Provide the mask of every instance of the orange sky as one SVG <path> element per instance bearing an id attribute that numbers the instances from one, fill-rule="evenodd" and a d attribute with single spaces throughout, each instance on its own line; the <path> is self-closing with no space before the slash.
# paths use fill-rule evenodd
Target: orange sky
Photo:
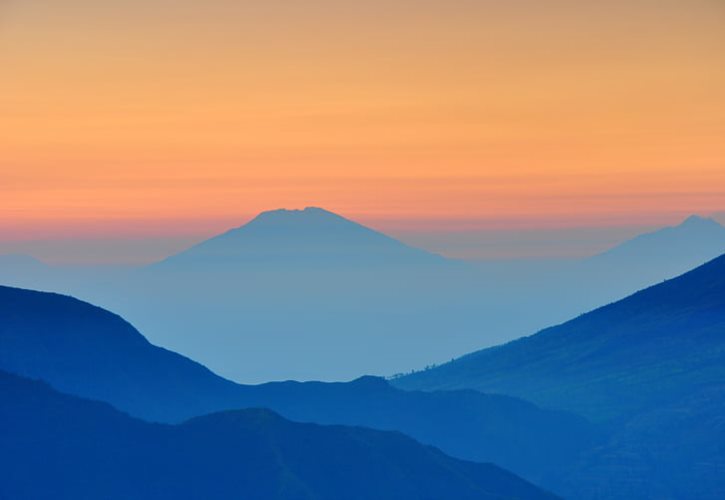
<path id="1" fill-rule="evenodd" d="M 165 0 L 0 0 L 0 240 L 62 235 L 102 235 L 187 234 L 234 225 L 262 209 L 320 205 L 381 227 L 431 227 L 453 221 L 496 227 L 586 226 L 674 222 L 683 214 L 725 211 L 725 4 L 720 0 L 548 0 L 370 0 L 366 2 L 268 0 L 264 2 Z"/>

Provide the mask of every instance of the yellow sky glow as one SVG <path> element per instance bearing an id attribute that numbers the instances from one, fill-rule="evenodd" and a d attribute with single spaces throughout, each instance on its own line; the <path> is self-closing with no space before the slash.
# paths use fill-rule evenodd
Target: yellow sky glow
<path id="1" fill-rule="evenodd" d="M 0 230 L 9 238 L 36 237 L 49 232 L 97 234 L 101 227 L 131 235 L 163 226 L 172 234 L 213 226 L 269 208 L 317 205 L 366 221 L 475 220 L 533 226 L 639 223 L 694 213 L 725 211 L 725 6 L 718 0 L 543 1 L 431 0 L 268 2 L 137 0 L 89 1 L 7 0 L 0 5 Z"/>

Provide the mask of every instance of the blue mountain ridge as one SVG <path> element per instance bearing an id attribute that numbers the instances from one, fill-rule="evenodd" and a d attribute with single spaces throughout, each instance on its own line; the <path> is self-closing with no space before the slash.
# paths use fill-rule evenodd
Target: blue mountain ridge
<path id="1" fill-rule="evenodd" d="M 0 372 L 0 467 L 3 472 L 0 497 L 6 499 L 154 499 L 243 498 L 249 500 L 368 500 L 497 499 L 502 498 L 545 499 L 554 497 L 494 465 L 465 462 L 451 458 L 398 433 L 376 431 L 360 428 L 293 423 L 267 410 L 253 409 L 224 412 L 198 417 L 178 425 L 153 424 L 131 418 L 108 405 L 58 393 L 45 384 Z"/>
<path id="2" fill-rule="evenodd" d="M 379 429 L 400 431 L 457 457 L 498 464 L 532 480 L 543 480 L 577 457 L 588 446 L 601 438 L 600 431 L 584 419 L 563 412 L 544 411 L 529 403 L 505 396 L 492 396 L 469 391 L 431 393 L 401 391 L 390 386 L 383 378 L 364 377 L 349 383 L 290 382 L 270 383 L 254 386 L 239 385 L 219 377 L 201 365 L 175 353 L 152 345 L 136 330 L 120 317 L 102 309 L 66 296 L 4 287 L 0 288 L 0 369 L 28 377 L 44 380 L 61 392 L 108 402 L 132 415 L 153 421 L 178 423 L 192 417 L 227 409 L 266 407 L 296 421 L 326 424 L 360 425 Z"/>

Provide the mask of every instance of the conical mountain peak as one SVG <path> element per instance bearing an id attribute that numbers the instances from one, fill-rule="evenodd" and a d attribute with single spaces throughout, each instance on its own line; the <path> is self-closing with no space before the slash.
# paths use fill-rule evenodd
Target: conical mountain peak
<path id="1" fill-rule="evenodd" d="M 359 225 L 333 212 L 317 207 L 307 207 L 303 209 L 279 209 L 262 212 L 251 220 L 249 223 L 239 229 L 249 226 L 258 227 L 260 226 L 297 225 L 340 224 Z"/>
<path id="2" fill-rule="evenodd" d="M 438 263 L 443 262 L 443 258 L 406 245 L 386 235 L 322 208 L 316 207 L 307 207 L 301 210 L 280 209 L 263 212 L 246 224 L 203 242 L 183 252 L 164 260 L 165 264 L 173 263 L 189 265 L 221 265 L 232 262 L 235 266 L 252 265 L 258 267 L 267 263 L 277 266 L 318 266 L 339 265 L 355 267 L 362 265 L 402 265 L 425 262 Z"/>
<path id="3" fill-rule="evenodd" d="M 704 217 L 697 215 L 692 215 L 688 217 L 677 227 L 682 228 L 723 228 L 718 222 L 713 219 L 708 217 Z"/>
<path id="4" fill-rule="evenodd" d="M 320 217 L 341 218 L 339 215 L 319 207 L 309 206 L 302 209 L 290 209 L 284 208 L 264 211 L 255 217 L 255 219 L 282 218 L 316 218 Z"/>

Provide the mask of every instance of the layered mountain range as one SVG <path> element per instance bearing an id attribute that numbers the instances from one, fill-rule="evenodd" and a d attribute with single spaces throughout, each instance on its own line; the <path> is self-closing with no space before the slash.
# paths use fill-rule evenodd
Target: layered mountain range
<path id="1" fill-rule="evenodd" d="M 517 498 L 544 499 L 555 497 L 493 465 L 454 460 L 434 448 L 426 447 L 398 433 L 376 431 L 360 428 L 293 423 L 267 410 L 251 409 L 224 412 L 198 417 L 178 425 L 152 424 L 129 417 L 108 405 L 58 393 L 45 384 L 0 372 L 0 465 L 3 471 L 0 498 L 115 499 L 156 499 L 243 498 L 253 500 L 398 499 L 425 500 L 434 498 L 481 499 Z"/>
<path id="2" fill-rule="evenodd" d="M 67 296 L 0 287 L 0 369 L 23 376 L 46 381 L 59 391 L 81 397 L 108 402 L 133 416 L 150 421 L 176 423 L 212 412 L 242 408 L 269 408 L 294 421 L 362 426 L 402 432 L 460 458 L 495 463 L 533 480 L 556 474 L 563 464 L 571 462 L 591 444 L 601 439 L 601 431 L 583 418 L 564 412 L 543 410 L 530 403 L 506 396 L 485 395 L 475 391 L 413 392 L 396 389 L 382 378 L 364 377 L 349 383 L 291 382 L 270 383 L 253 386 L 236 384 L 218 376 L 201 365 L 173 352 L 152 345 L 133 327 L 117 315 Z"/>
<path id="3" fill-rule="evenodd" d="M 598 256 L 582 260 L 472 263 L 455 261 L 417 249 L 321 208 L 264 212 L 250 222 L 144 268 L 62 268 L 16 257 L 0 258 L 0 279 L 5 284 L 70 294 L 117 312 L 140 328 L 152 342 L 194 358 L 224 376 L 240 382 L 257 383 L 272 380 L 349 380 L 365 374 L 384 376 L 444 362 L 480 348 L 499 344 L 563 321 L 694 268 L 725 251 L 725 229 L 713 220 L 694 216 L 679 225 L 643 235 Z"/>
<path id="4" fill-rule="evenodd" d="M 119 497 L 159 497 L 161 489 L 178 498 L 216 490 L 221 498 L 244 493 L 245 498 L 356 498 L 345 493 L 348 486 L 363 498 L 462 498 L 546 498 L 548 490 L 569 498 L 720 498 L 725 495 L 722 415 L 725 409 L 725 254 L 684 274 L 530 336 L 463 356 L 445 364 L 389 380 L 367 376 L 346 383 L 288 382 L 242 385 L 223 378 L 191 359 L 152 344 L 122 317 L 68 296 L 0 286 L 0 362 L 2 394 L 3 466 L 13 475 L 0 492 L 9 497 L 44 498 L 54 483 L 75 498 L 103 496 L 103 485 L 113 485 Z M 191 304 L 177 299 L 200 297 L 206 283 L 245 277 L 258 286 L 270 279 L 269 269 L 248 265 L 248 255 L 232 274 L 220 258 L 221 267 L 199 265 L 199 258 L 172 260 L 138 272 L 147 288 L 128 299 L 149 309 L 168 303 L 182 322 Z M 480 278 L 470 267 L 425 254 L 417 263 L 394 265 L 379 275 L 380 261 L 373 260 L 354 270 L 340 263 L 356 253 L 357 242 L 334 264 L 306 262 L 279 273 L 285 278 L 267 289 L 270 297 L 284 297 L 280 287 L 290 276 L 314 280 L 296 282 L 306 308 L 319 298 L 320 276 L 416 278 L 415 286 L 434 276 Z M 718 224 L 691 218 L 680 227 L 645 236 L 596 259 L 627 259 L 626 255 L 655 247 L 681 231 L 718 232 Z M 239 339 L 224 338 L 211 322 L 197 334 L 215 349 L 238 345 Z M 277 359 L 292 354 L 311 364 L 283 338 L 272 338 Z M 379 254 L 417 252 L 378 235 Z M 272 268 L 288 261 L 284 251 L 264 257 Z M 251 306 L 236 294 L 220 309 Z M 184 276 L 185 289 L 170 289 L 168 276 Z M 255 486 L 249 472 L 258 463 L 264 486 Z M 376 479 L 379 489 L 362 483 L 354 470 Z M 346 311 L 348 325 L 365 324 L 351 309 Z M 251 342 L 246 348 L 248 360 L 265 347 Z M 277 310 L 300 320 L 283 300 Z M 93 480 L 69 466 L 69 455 Z M 14 258 L 14 262 L 42 268 L 37 262 Z M 271 219 L 289 220 L 290 214 L 275 213 Z M 327 220 L 332 216 L 312 209 L 312 214 Z M 169 297 L 153 300 L 159 291 L 169 291 Z M 497 466 L 481 466 L 460 460 L 492 463 Z M 351 241 L 368 233 L 359 227 Z M 37 451 L 40 442 L 49 453 Z"/>

